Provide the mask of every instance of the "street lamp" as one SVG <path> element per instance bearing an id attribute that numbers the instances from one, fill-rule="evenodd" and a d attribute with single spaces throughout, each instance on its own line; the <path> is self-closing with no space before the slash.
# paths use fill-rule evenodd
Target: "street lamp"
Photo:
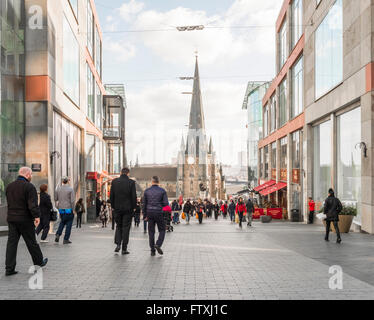
<path id="1" fill-rule="evenodd" d="M 196 31 L 203 30 L 205 27 L 202 25 L 198 25 L 194 26 L 184 26 L 176 27 L 177 30 L 181 32 L 188 31 Z"/>

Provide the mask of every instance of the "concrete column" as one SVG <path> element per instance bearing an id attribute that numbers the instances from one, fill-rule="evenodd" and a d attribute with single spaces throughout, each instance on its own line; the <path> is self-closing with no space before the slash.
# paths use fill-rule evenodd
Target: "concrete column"
<path id="1" fill-rule="evenodd" d="M 293 209 L 292 196 L 292 135 L 288 133 L 287 138 L 287 188 L 287 205 L 288 217 L 290 220 L 291 216 L 291 210 Z"/>
<path id="2" fill-rule="evenodd" d="M 331 175 L 331 188 L 333 188 L 336 192 L 337 182 L 337 176 L 336 178 L 337 172 L 337 123 L 337 119 L 335 115 L 336 114 L 331 114 L 331 131 L 332 129 L 331 138 L 331 150 L 332 154 Z M 328 191 L 329 190 L 326 190 L 326 195 Z"/>
<path id="3" fill-rule="evenodd" d="M 313 156 L 314 152 L 313 139 L 313 128 L 311 125 L 307 125 L 304 127 L 303 144 L 303 173 L 304 177 L 303 182 L 304 204 L 304 221 L 307 222 L 309 217 L 307 215 L 308 211 L 308 205 L 307 201 L 309 196 L 313 196 Z"/>
<path id="4" fill-rule="evenodd" d="M 366 143 L 368 149 L 367 158 L 362 157 L 361 187 L 362 192 L 361 197 L 362 197 L 361 212 L 361 221 L 362 223 L 361 230 L 374 235 L 374 113 L 372 112 L 373 108 L 374 99 L 371 92 L 370 92 L 361 97 L 361 132 L 362 142 Z"/>

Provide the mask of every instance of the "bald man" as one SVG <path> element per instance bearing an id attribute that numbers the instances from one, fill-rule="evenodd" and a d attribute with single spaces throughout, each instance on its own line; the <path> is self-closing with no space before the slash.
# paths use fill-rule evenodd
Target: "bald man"
<path id="1" fill-rule="evenodd" d="M 7 216 L 7 220 L 9 228 L 6 256 L 6 276 L 11 276 L 17 274 L 16 268 L 16 258 L 18 245 L 20 237 L 22 236 L 26 244 L 28 250 L 32 258 L 34 266 L 44 267 L 47 263 L 49 259 L 44 259 L 40 248 L 36 240 L 35 228 L 40 224 L 40 210 L 38 204 L 38 198 L 35 186 L 31 184 L 32 174 L 32 169 L 24 167 L 19 170 L 19 175 L 16 181 L 9 184 L 6 189 L 7 207 L 8 212 Z"/>

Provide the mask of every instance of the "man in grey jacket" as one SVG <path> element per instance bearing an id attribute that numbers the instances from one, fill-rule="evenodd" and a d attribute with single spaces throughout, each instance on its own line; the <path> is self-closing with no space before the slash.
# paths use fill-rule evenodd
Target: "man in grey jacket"
<path id="1" fill-rule="evenodd" d="M 62 186 L 58 187 L 55 193 L 55 199 L 56 205 L 59 211 L 61 220 L 58 230 L 56 234 L 55 242 L 58 243 L 59 239 L 62 234 L 64 227 L 66 226 L 65 236 L 64 239 L 63 244 L 71 244 L 70 238 L 72 226 L 74 220 L 74 216 L 75 194 L 73 188 L 68 185 L 70 180 L 67 176 L 62 179 Z"/>

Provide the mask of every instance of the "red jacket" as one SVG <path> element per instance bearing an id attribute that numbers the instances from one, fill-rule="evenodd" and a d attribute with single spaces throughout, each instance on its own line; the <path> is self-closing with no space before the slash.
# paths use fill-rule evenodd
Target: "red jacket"
<path id="1" fill-rule="evenodd" d="M 315 211 L 315 203 L 313 200 L 309 202 L 309 210 L 310 212 Z"/>
<path id="2" fill-rule="evenodd" d="M 236 206 L 236 213 L 243 213 L 243 212 L 247 213 L 247 209 L 245 204 L 243 203 L 244 204 L 239 204 L 239 202 Z"/>

